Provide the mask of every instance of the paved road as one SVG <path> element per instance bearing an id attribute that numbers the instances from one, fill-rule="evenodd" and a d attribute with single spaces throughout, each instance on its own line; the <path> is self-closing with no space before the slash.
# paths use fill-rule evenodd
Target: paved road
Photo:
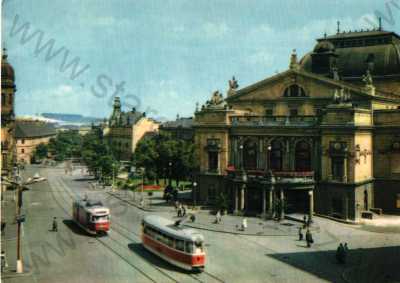
<path id="1" fill-rule="evenodd" d="M 316 220 L 321 229 L 313 235 L 317 243 L 309 249 L 292 235 L 282 236 L 256 236 L 234 235 L 202 230 L 206 240 L 207 260 L 206 272 L 201 274 L 186 273 L 169 265 L 143 249 L 139 240 L 140 222 L 144 214 L 148 213 L 111 196 L 103 191 L 90 189 L 86 176 L 80 176 L 80 169 L 71 176 L 66 176 L 61 168 L 40 169 L 41 174 L 48 177 L 48 182 L 33 185 L 32 190 L 26 193 L 25 200 L 27 219 L 25 234 L 30 251 L 33 272 L 31 277 L 8 279 L 4 282 L 178 282 L 396 282 L 400 276 L 394 265 L 400 261 L 400 235 L 393 233 L 374 233 L 356 227 L 321 219 Z M 86 194 L 91 198 L 101 199 L 111 210 L 112 230 L 108 236 L 98 238 L 90 237 L 80 230 L 70 219 L 72 198 Z M 348 242 L 351 249 L 349 263 L 345 266 L 340 266 L 335 263 L 334 252 L 339 242 Z M 56 215 L 60 221 L 58 233 L 50 232 L 51 218 Z M 157 213 L 173 219 L 175 212 L 172 210 Z"/>

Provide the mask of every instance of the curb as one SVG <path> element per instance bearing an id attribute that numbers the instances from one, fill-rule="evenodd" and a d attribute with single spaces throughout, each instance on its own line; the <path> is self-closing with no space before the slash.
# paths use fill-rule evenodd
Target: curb
<path id="1" fill-rule="evenodd" d="M 340 219 L 333 217 L 325 215 L 319 214 L 315 214 L 315 216 L 316 216 L 327 219 L 331 220 L 345 224 L 355 225 L 359 225 L 362 224 L 354 221 Z"/>
<path id="2" fill-rule="evenodd" d="M 137 208 L 144 211 L 149 212 L 157 212 L 157 210 L 145 208 L 138 205 L 130 201 L 124 199 L 110 192 L 105 192 L 111 196 L 116 198 Z"/>
<path id="3" fill-rule="evenodd" d="M 229 231 L 220 230 L 209 228 L 204 227 L 200 227 L 193 225 L 188 224 L 184 224 L 184 226 L 197 229 L 202 230 L 208 231 L 221 233 L 234 235 L 253 236 L 261 237 L 264 236 L 272 237 L 275 236 L 279 237 L 288 236 L 292 236 L 296 234 L 273 234 L 275 235 L 267 234 L 253 234 Z"/>

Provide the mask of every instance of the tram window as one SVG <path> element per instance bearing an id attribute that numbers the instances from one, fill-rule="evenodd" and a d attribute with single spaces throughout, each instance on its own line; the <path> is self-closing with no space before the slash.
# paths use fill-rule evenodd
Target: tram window
<path id="1" fill-rule="evenodd" d="M 102 221 L 104 220 L 108 220 L 109 218 L 109 216 L 107 215 L 103 215 L 101 216 L 92 216 L 92 222 Z"/>
<path id="2" fill-rule="evenodd" d="M 176 240 L 175 245 L 176 243 L 176 249 L 179 250 L 184 251 L 184 241 L 182 240 Z"/>
<path id="3" fill-rule="evenodd" d="M 185 242 L 185 251 L 188 253 L 193 253 L 193 243 L 191 242 Z"/>
<path id="4" fill-rule="evenodd" d="M 169 236 L 165 236 L 166 238 L 166 244 L 171 247 L 173 247 L 173 238 L 172 238 Z"/>

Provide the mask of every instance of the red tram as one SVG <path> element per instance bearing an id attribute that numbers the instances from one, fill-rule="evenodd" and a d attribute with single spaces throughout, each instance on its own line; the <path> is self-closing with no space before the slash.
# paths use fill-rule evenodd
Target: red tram
<path id="1" fill-rule="evenodd" d="M 176 226 L 174 222 L 164 218 L 154 215 L 150 215 L 145 217 L 143 221 L 142 240 L 143 245 L 146 249 L 170 263 L 186 270 L 200 271 L 204 270 L 205 264 L 204 237 L 195 230 Z"/>
<path id="2" fill-rule="evenodd" d="M 110 226 L 110 213 L 108 208 L 104 207 L 100 201 L 86 200 L 78 200 L 73 202 L 73 218 L 79 226 L 80 226 L 90 234 L 94 234 L 108 233 Z"/>

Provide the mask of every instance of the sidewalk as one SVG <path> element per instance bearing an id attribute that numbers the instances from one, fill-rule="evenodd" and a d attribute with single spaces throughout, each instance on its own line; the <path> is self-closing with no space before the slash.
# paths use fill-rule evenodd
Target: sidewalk
<path id="1" fill-rule="evenodd" d="M 302 224 L 295 221 L 287 220 L 283 220 L 279 222 L 272 220 L 264 220 L 258 217 L 248 217 L 229 215 L 222 215 L 222 222 L 218 224 L 215 223 L 215 215 L 210 213 L 210 211 L 202 211 L 195 212 L 196 219 L 194 223 L 190 222 L 186 222 L 184 226 L 216 232 L 233 234 L 259 236 L 298 236 L 298 228 L 302 226 Z M 245 231 L 240 230 L 241 225 L 244 218 L 247 218 L 247 227 Z M 311 232 L 319 232 L 319 226 L 315 224 L 310 227 Z M 190 210 L 188 213 L 192 213 Z"/>
<path id="2" fill-rule="evenodd" d="M 24 234 L 24 224 L 22 224 L 21 229 L 21 249 L 22 257 L 24 265 L 24 271 L 21 275 L 16 273 L 17 265 L 16 267 L 17 257 L 17 224 L 15 223 L 16 209 L 16 202 L 13 200 L 14 198 L 15 191 L 5 191 L 3 194 L 3 198 L 1 212 L 1 221 L 7 223 L 3 232 L 2 231 L 1 244 L 2 250 L 5 251 L 6 259 L 6 266 L 4 270 L 1 275 L 1 279 L 10 278 L 31 275 L 30 262 L 28 248 Z"/>
<path id="3" fill-rule="evenodd" d="M 110 195 L 118 199 L 147 212 L 169 212 L 173 209 L 172 205 L 167 203 L 162 197 L 164 192 L 153 192 L 153 196 L 149 196 L 147 192 L 143 192 L 143 201 L 141 192 L 133 192 L 129 190 L 117 190 L 113 192 L 110 188 L 110 190 L 105 191 Z"/>

